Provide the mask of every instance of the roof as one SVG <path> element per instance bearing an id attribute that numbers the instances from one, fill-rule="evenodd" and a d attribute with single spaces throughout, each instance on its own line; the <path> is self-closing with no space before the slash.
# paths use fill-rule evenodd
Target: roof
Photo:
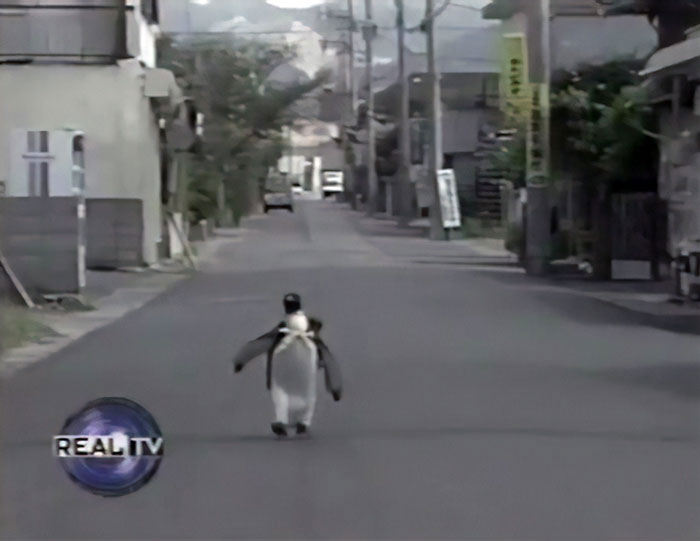
<path id="1" fill-rule="evenodd" d="M 607 17 L 564 18 L 555 18 L 551 25 L 551 40 L 558 45 L 552 48 L 552 67 L 556 70 L 571 70 L 587 64 L 601 64 L 618 59 L 645 59 L 657 48 L 658 38 L 656 32 L 644 17 L 635 16 Z"/>
<path id="2" fill-rule="evenodd" d="M 555 16 L 597 16 L 602 14 L 602 9 L 599 3 L 595 0 L 551 0 L 551 14 Z M 507 19 L 511 17 L 516 13 L 532 6 L 540 0 L 494 0 L 482 9 L 482 14 L 484 19 Z"/>
<path id="3" fill-rule="evenodd" d="M 700 37 L 696 37 L 661 49 L 651 56 L 641 75 L 650 75 L 672 67 L 680 66 L 682 64 L 695 60 L 700 60 Z M 696 74 L 700 76 L 700 71 Z"/>

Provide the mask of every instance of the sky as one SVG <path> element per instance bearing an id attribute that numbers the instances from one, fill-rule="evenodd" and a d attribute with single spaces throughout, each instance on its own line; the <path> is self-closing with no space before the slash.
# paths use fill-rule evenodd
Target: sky
<path id="1" fill-rule="evenodd" d="M 325 3 L 325 0 L 267 0 L 267 3 L 277 7 L 288 9 L 303 9 L 316 6 Z M 210 3 L 209 0 L 190 0 L 192 4 L 202 5 L 206 5 Z"/>
<path id="2" fill-rule="evenodd" d="M 316 6 L 324 3 L 326 0 L 268 0 L 267 4 L 268 3 L 274 6 L 287 9 L 292 8 L 302 9 Z"/>

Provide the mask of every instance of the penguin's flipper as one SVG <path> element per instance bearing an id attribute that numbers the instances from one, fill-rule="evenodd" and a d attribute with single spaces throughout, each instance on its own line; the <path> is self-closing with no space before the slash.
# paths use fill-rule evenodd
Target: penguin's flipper
<path id="1" fill-rule="evenodd" d="M 326 389 L 333 397 L 335 401 L 341 400 L 343 388 L 342 375 L 339 364 L 324 342 L 317 336 L 316 341 L 318 351 L 320 364 L 324 371 Z"/>
<path id="2" fill-rule="evenodd" d="M 269 352 L 274 346 L 278 339 L 280 329 L 285 325 L 281 322 L 277 327 L 261 336 L 245 344 L 236 355 L 233 360 L 234 368 L 235 372 L 239 372 L 250 362 L 256 358 Z"/>

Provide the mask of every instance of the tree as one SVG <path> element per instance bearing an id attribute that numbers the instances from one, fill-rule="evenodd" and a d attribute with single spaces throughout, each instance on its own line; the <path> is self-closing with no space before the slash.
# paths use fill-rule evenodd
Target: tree
<path id="1" fill-rule="evenodd" d="M 598 278 L 608 278 L 610 273 L 610 238 L 609 229 L 611 194 L 615 191 L 655 191 L 658 166 L 658 152 L 655 138 L 656 120 L 652 109 L 648 104 L 644 90 L 638 85 L 640 81 L 635 62 L 617 61 L 598 66 L 585 67 L 561 81 L 553 96 L 552 130 L 556 135 L 553 139 L 553 163 L 560 174 L 571 176 L 582 183 L 593 203 L 594 255 L 594 272 Z"/>
<path id="2" fill-rule="evenodd" d="M 220 209 L 220 189 L 223 181 L 226 208 L 231 209 L 235 223 L 258 206 L 261 186 L 270 168 L 276 164 L 284 149 L 282 128 L 294 124 L 300 113 L 293 107 L 325 81 L 326 73 L 321 73 L 313 79 L 298 80 L 287 84 L 274 84 L 268 79 L 276 69 L 290 62 L 294 57 L 294 50 L 289 47 L 252 42 L 236 47 L 223 40 L 210 40 L 198 42 L 178 42 L 166 37 L 159 45 L 159 65 L 172 70 L 186 93 L 193 97 L 206 118 L 206 124 L 201 155 L 192 165 L 189 189 L 189 208 L 191 221 L 215 217 Z"/>

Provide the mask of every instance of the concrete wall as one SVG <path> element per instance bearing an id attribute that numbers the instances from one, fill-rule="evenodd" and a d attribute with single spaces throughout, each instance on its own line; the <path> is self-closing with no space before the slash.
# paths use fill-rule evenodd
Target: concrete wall
<path id="1" fill-rule="evenodd" d="M 661 143 L 661 151 L 659 173 L 659 196 L 668 202 L 668 253 L 675 254 L 679 243 L 700 238 L 700 145 L 698 141 L 700 137 L 700 117 L 693 114 L 691 110 L 683 109 L 679 119 L 679 132 L 687 131 L 688 137 L 677 137 L 677 132 L 673 129 L 669 111 L 660 111 L 659 120 L 661 131 L 665 138 Z"/>
<path id="2" fill-rule="evenodd" d="M 30 295 L 35 298 L 43 294 L 60 293 L 78 293 L 80 289 L 78 198 L 69 197 L 37 198 L 24 197 L 22 198 L 0 198 L 0 246 L 13 271 Z"/>
<path id="3" fill-rule="evenodd" d="M 143 94 L 143 68 L 135 61 L 127 61 L 114 66 L 88 66 L 52 65 L 0 66 L 0 179 L 10 186 L 9 169 L 10 134 L 14 129 L 49 130 L 69 128 L 83 131 L 85 136 L 86 197 L 91 198 L 115 198 L 138 199 L 143 200 L 143 261 L 150 264 L 157 260 L 157 244 L 161 237 L 159 136 L 158 127 L 148 99 Z"/>
<path id="4" fill-rule="evenodd" d="M 145 66 L 153 68 L 156 66 L 156 40 L 160 33 L 158 26 L 150 23 L 146 20 L 141 11 L 141 0 L 127 0 L 128 5 L 134 6 L 134 9 L 127 13 L 127 43 L 129 54 L 145 64 Z"/>
<path id="5" fill-rule="evenodd" d="M 137 199 L 88 199 L 86 207 L 87 224 L 86 262 L 88 268 L 114 268 L 140 266 L 143 262 L 143 249 L 142 245 L 143 237 L 143 203 Z"/>

